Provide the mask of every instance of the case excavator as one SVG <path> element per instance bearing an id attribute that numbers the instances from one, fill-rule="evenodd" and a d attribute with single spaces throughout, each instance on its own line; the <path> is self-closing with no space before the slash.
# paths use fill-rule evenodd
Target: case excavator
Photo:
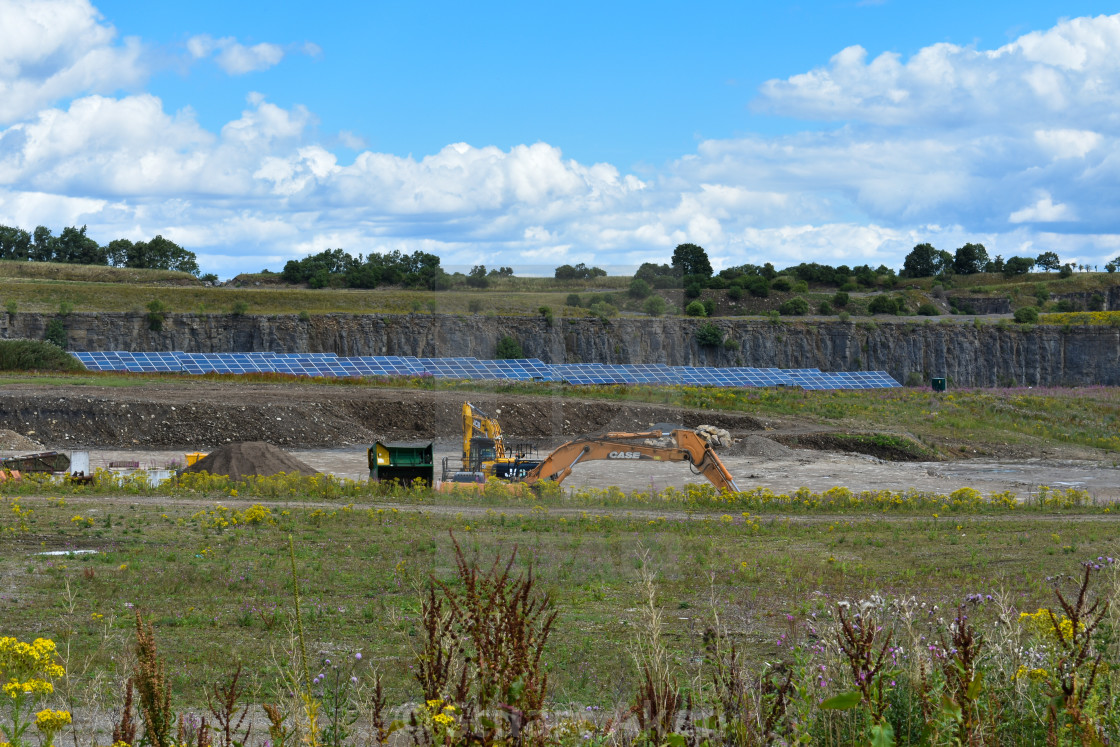
<path id="1" fill-rule="evenodd" d="M 717 489 L 739 492 L 738 486 L 708 441 L 694 430 L 679 428 L 666 432 L 658 430 L 635 433 L 612 432 L 576 439 L 562 445 L 550 454 L 537 466 L 526 474 L 522 481 L 531 486 L 543 480 L 562 482 L 577 464 L 591 460 L 632 461 L 664 461 L 687 462 L 696 474 L 704 475 Z M 672 438 L 673 446 L 650 445 L 644 441 L 651 439 L 660 439 L 666 436 Z"/>

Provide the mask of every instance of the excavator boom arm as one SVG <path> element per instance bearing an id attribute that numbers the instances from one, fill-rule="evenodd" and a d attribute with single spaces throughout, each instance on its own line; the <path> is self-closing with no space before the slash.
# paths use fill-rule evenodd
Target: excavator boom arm
<path id="1" fill-rule="evenodd" d="M 657 438 L 663 435 L 658 431 L 635 434 L 609 433 L 599 437 L 573 440 L 559 447 L 525 477 L 524 482 L 531 485 L 541 480 L 563 481 L 577 464 L 583 461 L 601 460 L 622 461 L 682 461 L 690 463 L 719 489 L 739 491 L 734 480 L 709 444 L 691 430 L 676 430 L 671 434 L 677 445 L 673 447 L 648 445 L 631 439 Z"/>

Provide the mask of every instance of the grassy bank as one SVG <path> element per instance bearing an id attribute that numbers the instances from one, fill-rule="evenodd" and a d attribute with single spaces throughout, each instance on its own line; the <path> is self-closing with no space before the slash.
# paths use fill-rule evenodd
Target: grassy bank
<path id="1" fill-rule="evenodd" d="M 239 275 L 230 286 L 207 287 L 191 275 L 176 272 L 30 262 L 0 261 L 0 300 L 22 312 L 55 313 L 64 302 L 77 311 L 142 312 L 151 301 L 158 299 L 172 312 L 227 313 L 243 304 L 252 314 L 401 313 L 419 312 L 536 315 L 540 306 L 549 306 L 555 316 L 584 316 L 595 302 L 605 300 L 620 311 L 643 315 L 644 300 L 628 294 L 632 278 L 625 276 L 600 277 L 584 280 L 560 280 L 544 277 L 493 277 L 485 289 L 469 289 L 462 280 L 451 290 L 435 292 L 382 288 L 373 290 L 311 289 L 283 284 L 276 273 Z M 889 293 L 905 300 L 909 314 L 937 300 L 944 315 L 948 310 L 946 298 L 1008 298 L 1014 308 L 1036 304 L 1052 295 L 1088 296 L 1109 291 L 1120 279 L 1109 273 L 1078 273 L 1063 279 L 1054 274 L 1037 273 L 1009 278 L 996 274 L 957 276 L 947 283 L 933 278 L 900 279 Z M 831 304 L 826 319 L 842 311 L 857 317 L 867 315 L 869 303 L 881 289 L 858 289 L 842 307 L 833 304 L 836 287 L 813 285 L 800 292 L 776 292 L 765 298 L 745 296 L 733 301 L 726 290 L 704 289 L 702 298 L 714 304 L 718 316 L 767 314 L 795 295 L 808 299 L 810 314 L 816 314 L 822 301 Z M 652 291 L 667 300 L 669 313 L 680 312 L 692 300 L 678 287 Z M 566 304 L 572 294 L 580 296 L 580 306 Z M 1053 311 L 1054 301 L 1045 305 Z"/>

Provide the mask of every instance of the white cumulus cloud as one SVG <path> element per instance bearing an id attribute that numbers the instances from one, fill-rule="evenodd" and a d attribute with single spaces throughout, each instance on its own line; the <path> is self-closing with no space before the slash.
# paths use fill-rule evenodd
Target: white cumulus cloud
<path id="1" fill-rule="evenodd" d="M 312 43 L 284 46 L 274 43 L 242 44 L 233 37 L 214 38 L 205 34 L 192 36 L 187 42 L 187 49 L 195 59 L 212 58 L 227 74 L 238 75 L 266 70 L 280 63 L 287 53 L 296 52 L 316 57 L 320 52 L 320 48 Z"/>
<path id="2" fill-rule="evenodd" d="M 1008 219 L 1011 223 L 1042 222 L 1052 222 L 1067 221 L 1073 219 L 1073 213 L 1068 205 L 1054 203 L 1050 195 L 1046 194 L 1041 197 L 1034 203 L 1012 213 Z"/>
<path id="3" fill-rule="evenodd" d="M 826 66 L 782 80 L 767 81 L 756 104 L 760 110 L 809 119 L 850 120 L 888 125 L 963 125 L 992 120 L 1010 123 L 1025 115 L 1029 120 L 1059 122 L 1073 113 L 1080 122 L 1115 122 L 1116 96 L 1120 81 L 1120 14 L 1062 21 L 1050 30 L 1029 33 L 1002 47 L 988 51 L 947 43 L 931 44 L 904 61 L 898 53 L 884 52 L 870 60 L 863 46 L 851 46 L 835 54 Z"/>
<path id="4" fill-rule="evenodd" d="M 139 85 L 147 79 L 146 67 L 141 60 L 143 49 L 138 39 L 117 40 L 115 31 L 86 0 L 0 0 L 0 124 L 16 121 L 32 114 L 42 107 L 71 96 L 92 92 L 107 93 Z"/>

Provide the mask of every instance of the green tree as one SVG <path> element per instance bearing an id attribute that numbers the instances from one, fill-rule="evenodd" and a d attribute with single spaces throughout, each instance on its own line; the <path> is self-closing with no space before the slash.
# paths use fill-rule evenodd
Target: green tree
<path id="1" fill-rule="evenodd" d="M 704 249 L 696 244 L 686 243 L 676 246 L 671 261 L 672 267 L 684 275 L 697 275 L 707 278 L 712 276 L 712 268 L 708 257 Z"/>
<path id="2" fill-rule="evenodd" d="M 768 297 L 771 286 L 769 281 L 764 276 L 755 276 L 748 279 L 746 286 L 749 293 L 753 296 L 763 298 Z"/>
<path id="3" fill-rule="evenodd" d="M 1008 277 L 1027 274 L 1033 267 L 1035 263 L 1033 259 L 1026 257 L 1020 257 L 1016 256 L 1008 259 L 1005 264 L 1003 270 L 1003 274 Z"/>
<path id="4" fill-rule="evenodd" d="M 162 330 L 167 310 L 167 306 L 159 299 L 154 299 L 147 304 L 148 312 L 147 317 L 150 331 L 158 332 Z"/>
<path id="5" fill-rule="evenodd" d="M 780 305 L 778 310 L 780 314 L 784 316 L 791 315 L 801 316 L 807 314 L 810 308 L 808 302 L 803 298 L 799 296 L 789 299 Z"/>
<path id="6" fill-rule="evenodd" d="M 930 243 L 921 243 L 914 247 L 904 260 L 902 276 L 910 278 L 932 277 L 943 269 L 943 257 Z"/>
<path id="7" fill-rule="evenodd" d="M 127 263 L 129 253 L 133 246 L 133 242 L 127 239 L 116 239 L 108 243 L 106 250 L 106 260 L 109 265 L 115 267 L 124 267 Z"/>
<path id="8" fill-rule="evenodd" d="M 32 237 L 28 232 L 16 227 L 0 226 L 0 259 L 9 260 L 29 260 L 30 254 Z"/>
<path id="9" fill-rule="evenodd" d="M 87 226 L 83 226 L 79 229 L 72 226 L 65 228 L 55 242 L 55 254 L 54 261 L 74 264 L 97 265 L 104 265 L 107 261 L 107 251 L 101 248 L 96 241 L 86 235 Z"/>
<path id="10" fill-rule="evenodd" d="M 49 322 L 46 327 L 44 336 L 44 340 L 57 346 L 65 350 L 68 344 L 68 336 L 67 331 L 62 320 L 56 317 Z"/>
<path id="11" fill-rule="evenodd" d="M 685 310 L 685 315 L 692 317 L 704 317 L 707 313 L 703 303 L 699 301 L 693 301 L 688 304 Z"/>
<path id="12" fill-rule="evenodd" d="M 984 272 L 989 260 L 988 254 L 983 244 L 967 243 L 956 250 L 952 262 L 952 266 L 955 273 L 963 275 L 974 274 Z"/>
<path id="13" fill-rule="evenodd" d="M 1059 256 L 1054 252 L 1043 252 L 1036 257 L 1035 262 L 1037 266 L 1042 268 L 1047 272 L 1060 270 L 1061 264 Z"/>
<path id="14" fill-rule="evenodd" d="M 486 269 L 484 265 L 477 265 L 472 268 L 467 277 L 467 285 L 474 288 L 488 288 L 489 282 Z"/>
<path id="15" fill-rule="evenodd" d="M 517 339 L 509 335 L 504 335 L 499 339 L 496 349 L 496 359 L 519 359 L 525 357 L 521 345 Z"/>
<path id="16" fill-rule="evenodd" d="M 724 337 L 723 331 L 717 326 L 711 323 L 706 323 L 699 326 L 696 331 L 695 336 L 698 344 L 702 347 L 717 347 L 722 344 Z"/>
<path id="17" fill-rule="evenodd" d="M 598 317 L 600 320 L 604 321 L 617 315 L 618 311 L 617 307 L 605 300 L 591 304 L 588 310 L 594 315 Z"/>
<path id="18" fill-rule="evenodd" d="M 1031 306 L 1026 306 L 1015 310 L 1014 315 L 1014 322 L 1022 324 L 1036 324 L 1039 316 L 1037 307 Z"/>
<path id="19" fill-rule="evenodd" d="M 562 280 L 587 279 L 606 276 L 606 272 L 600 268 L 596 267 L 588 267 L 583 263 L 579 263 L 574 266 L 565 264 L 555 269 L 555 277 Z"/>
<path id="20" fill-rule="evenodd" d="M 579 295 L 574 293 L 570 293 L 565 300 L 565 306 L 576 307 L 581 307 L 582 303 L 581 299 Z"/>
<path id="21" fill-rule="evenodd" d="M 147 242 L 138 242 L 134 244 L 130 248 L 126 258 L 126 266 L 132 268 L 170 270 L 188 272 L 195 275 L 199 273 L 196 255 L 164 237 L 159 235 Z"/>
<path id="22" fill-rule="evenodd" d="M 634 275 L 648 283 L 654 288 L 663 288 L 681 287 L 681 273 L 666 264 L 647 263 L 642 264 Z"/>
<path id="23" fill-rule="evenodd" d="M 647 297 L 643 305 L 643 311 L 649 315 L 655 317 L 663 315 L 666 310 L 666 303 L 664 299 L 656 295 Z"/>
<path id="24" fill-rule="evenodd" d="M 55 240 L 50 229 L 41 225 L 36 227 L 32 235 L 33 239 L 30 254 L 30 260 L 48 262 L 54 258 L 55 248 Z"/>
<path id="25" fill-rule="evenodd" d="M 900 310 L 898 300 L 885 295 L 880 295 L 873 298 L 868 305 L 868 311 L 872 314 L 898 314 Z"/>
<path id="26" fill-rule="evenodd" d="M 635 277 L 631 281 L 629 288 L 629 295 L 634 298 L 639 299 L 647 298 L 651 294 L 652 290 L 649 284 L 643 279 Z"/>

